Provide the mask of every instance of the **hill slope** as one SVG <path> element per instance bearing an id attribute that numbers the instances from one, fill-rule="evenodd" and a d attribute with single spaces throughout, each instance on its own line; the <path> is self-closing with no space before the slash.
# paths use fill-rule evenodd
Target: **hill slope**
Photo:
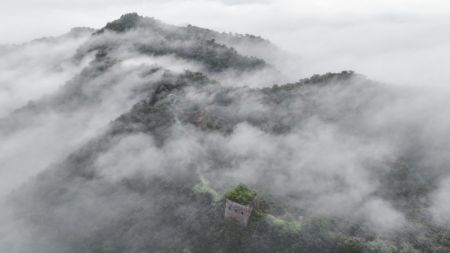
<path id="1" fill-rule="evenodd" d="M 274 48 L 269 42 L 258 37 L 226 34 L 191 26 L 178 27 L 128 13 L 92 34 L 76 51 L 69 61 L 83 69 L 58 90 L 22 107 L 0 120 L 0 135 L 10 142 L 18 142 L 25 134 L 50 136 L 45 143 L 59 151 L 45 150 L 38 154 L 49 154 L 37 173 L 7 198 L 8 212 L 0 218 L 7 225 L 1 230 L 0 249 L 16 252 L 330 252 L 449 252 L 450 234 L 446 221 L 435 215 L 440 209 L 439 194 L 445 190 L 442 179 L 449 177 L 447 158 L 438 152 L 450 146 L 439 138 L 449 125 L 443 125 L 431 133 L 412 112 L 415 108 L 404 102 L 405 93 L 350 71 L 317 75 L 290 84 L 256 87 L 247 85 L 245 76 L 271 75 L 276 72 L 268 59 L 256 58 L 254 53 Z M 243 227 L 223 219 L 224 193 L 242 182 L 256 191 L 262 205 L 252 214 L 249 226 Z M 254 49 L 250 56 L 244 53 L 250 44 Z M 412 104 L 416 95 L 408 94 Z"/>

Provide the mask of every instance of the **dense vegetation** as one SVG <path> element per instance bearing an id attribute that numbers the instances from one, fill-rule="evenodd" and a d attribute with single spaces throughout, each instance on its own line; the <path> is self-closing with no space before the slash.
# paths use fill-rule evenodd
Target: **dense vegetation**
<path id="1" fill-rule="evenodd" d="M 241 204 L 244 205 L 248 205 L 256 196 L 256 192 L 252 190 L 245 185 L 244 184 L 240 184 L 233 189 L 225 193 L 225 197 L 228 199 Z"/>
<path id="2" fill-rule="evenodd" d="M 122 180 L 116 183 L 104 182 L 98 174 L 94 161 L 117 144 L 120 139 L 127 135 L 143 132 L 153 136 L 159 145 L 164 145 L 169 139 L 167 130 L 179 120 L 205 130 L 227 133 L 231 127 L 217 126 L 216 118 L 230 117 L 216 109 L 207 112 L 208 118 L 193 112 L 196 106 L 185 101 L 172 101 L 171 96 L 182 97 L 186 89 L 195 88 L 218 94 L 216 89 L 226 93 L 235 91 L 234 89 L 222 88 L 199 73 L 187 72 L 179 76 L 167 73 L 144 100 L 134 106 L 130 112 L 118 118 L 107 135 L 91 143 L 72 156 L 60 166 L 42 175 L 33 194 L 35 198 L 42 200 L 38 205 L 42 212 L 33 214 L 32 219 L 46 219 L 59 229 L 65 230 L 52 209 L 64 204 L 64 199 L 78 199 L 82 193 L 77 186 L 81 180 L 83 187 L 88 189 L 101 186 L 102 190 L 93 193 L 104 201 L 122 201 L 120 195 L 130 195 L 129 205 L 116 220 L 89 231 L 87 238 L 81 234 L 78 239 L 69 241 L 70 252 L 331 252 L 448 252 L 450 234 L 448 230 L 434 226 L 416 218 L 413 225 L 388 237 L 375 232 L 362 221 L 317 215 L 304 210 L 266 191 L 265 182 L 254 186 L 263 193 L 263 208 L 253 212 L 248 228 L 244 228 L 223 219 L 224 199 L 228 198 L 246 205 L 256 196 L 256 192 L 242 184 L 221 195 L 221 186 L 212 187 L 202 182 L 195 170 L 172 167 L 159 176 L 148 179 L 137 175 Z M 278 87 L 276 92 L 260 91 L 267 94 L 269 100 L 278 94 L 285 96 L 284 89 L 290 90 L 291 95 L 306 88 L 301 83 L 296 86 L 292 85 Z M 214 103 L 219 107 L 232 107 L 238 98 L 225 99 L 227 95 L 221 94 Z M 218 157 L 211 161 L 211 173 L 222 170 L 227 162 Z M 405 179 L 402 175 L 388 175 L 390 183 L 385 188 L 395 187 Z M 281 124 L 274 118 L 263 117 L 267 122 L 256 120 L 253 124 L 266 125 L 270 122 Z M 336 78 L 339 74 L 328 74 L 317 79 L 325 82 L 329 77 Z M 228 124 L 238 124 L 238 119 L 225 119 Z M 182 110 L 174 111 L 170 109 L 178 104 L 183 105 Z M 409 195 L 396 195 L 396 199 L 407 200 Z M 277 134 L 279 127 L 265 128 Z M 410 185 L 406 192 L 416 191 L 416 186 Z M 245 90 L 253 95 L 254 90 Z M 100 206 L 109 204 L 100 202 Z M 28 203 L 21 203 L 27 208 Z M 54 197 L 46 199 L 49 194 Z"/>

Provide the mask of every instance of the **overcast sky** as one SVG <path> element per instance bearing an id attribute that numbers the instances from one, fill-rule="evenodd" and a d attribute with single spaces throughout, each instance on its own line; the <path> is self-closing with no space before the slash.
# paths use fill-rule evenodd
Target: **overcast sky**
<path id="1" fill-rule="evenodd" d="M 155 17 L 167 23 L 184 25 L 188 23 L 218 30 L 256 34 L 269 39 L 282 48 L 301 57 L 301 61 L 298 65 L 299 77 L 315 73 L 348 69 L 352 69 L 378 80 L 400 84 L 445 85 L 450 82 L 450 73 L 445 66 L 450 66 L 450 34 L 448 30 L 450 23 L 450 2 L 446 0 L 256 0 L 126 0 L 0 0 L 0 43 L 19 43 L 38 37 L 61 34 L 76 26 L 87 26 L 97 28 L 127 12 L 137 12 L 142 15 Z"/>

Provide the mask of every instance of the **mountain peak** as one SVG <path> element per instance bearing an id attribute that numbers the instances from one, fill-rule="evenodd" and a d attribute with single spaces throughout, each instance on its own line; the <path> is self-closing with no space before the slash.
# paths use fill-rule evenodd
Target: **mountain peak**
<path id="1" fill-rule="evenodd" d="M 123 15 L 117 20 L 107 23 L 105 27 L 100 30 L 99 33 L 101 33 L 106 30 L 108 30 L 118 32 L 125 32 L 138 26 L 144 18 L 136 13 L 128 13 Z"/>
<path id="2" fill-rule="evenodd" d="M 0 151 L 1 176 L 4 180 L 0 209 L 1 228 L 0 252 L 60 252 L 417 252 L 450 252 L 450 232 L 443 222 L 431 220 L 430 206 L 445 216 L 450 186 L 450 171 L 443 173 L 449 161 L 444 151 L 450 149 L 445 137 L 450 127 L 447 117 L 445 94 L 434 104 L 422 93 L 374 82 L 353 71 L 319 74 L 291 83 L 283 83 L 312 68 L 283 52 L 278 51 L 274 45 L 258 36 L 219 32 L 195 26 L 176 26 L 130 12 L 107 24 L 92 35 L 90 28 L 76 28 L 66 35 L 38 40 L 12 48 L 0 47 L 0 88 L 0 118 Z M 438 179 L 448 177 L 443 190 L 436 193 L 442 183 Z M 435 119 L 436 124 L 423 124 Z"/>

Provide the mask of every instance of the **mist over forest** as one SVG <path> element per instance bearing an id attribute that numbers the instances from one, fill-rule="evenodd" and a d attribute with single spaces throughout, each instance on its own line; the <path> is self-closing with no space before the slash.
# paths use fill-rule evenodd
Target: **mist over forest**
<path id="1" fill-rule="evenodd" d="M 157 19 L 128 13 L 98 29 L 84 27 L 74 28 L 64 35 L 38 39 L 22 44 L 0 45 L 0 178 L 0 251 L 16 253 L 115 252 L 444 252 L 450 252 L 450 145 L 449 90 L 443 86 L 418 86 L 392 85 L 349 69 L 333 73 L 319 73 L 306 77 L 295 70 L 298 62 L 272 42 L 257 35 L 220 32 L 192 25 L 171 25 Z M 255 192 L 259 202 L 245 227 L 224 218 L 225 194 L 238 185 L 244 185 Z"/>

